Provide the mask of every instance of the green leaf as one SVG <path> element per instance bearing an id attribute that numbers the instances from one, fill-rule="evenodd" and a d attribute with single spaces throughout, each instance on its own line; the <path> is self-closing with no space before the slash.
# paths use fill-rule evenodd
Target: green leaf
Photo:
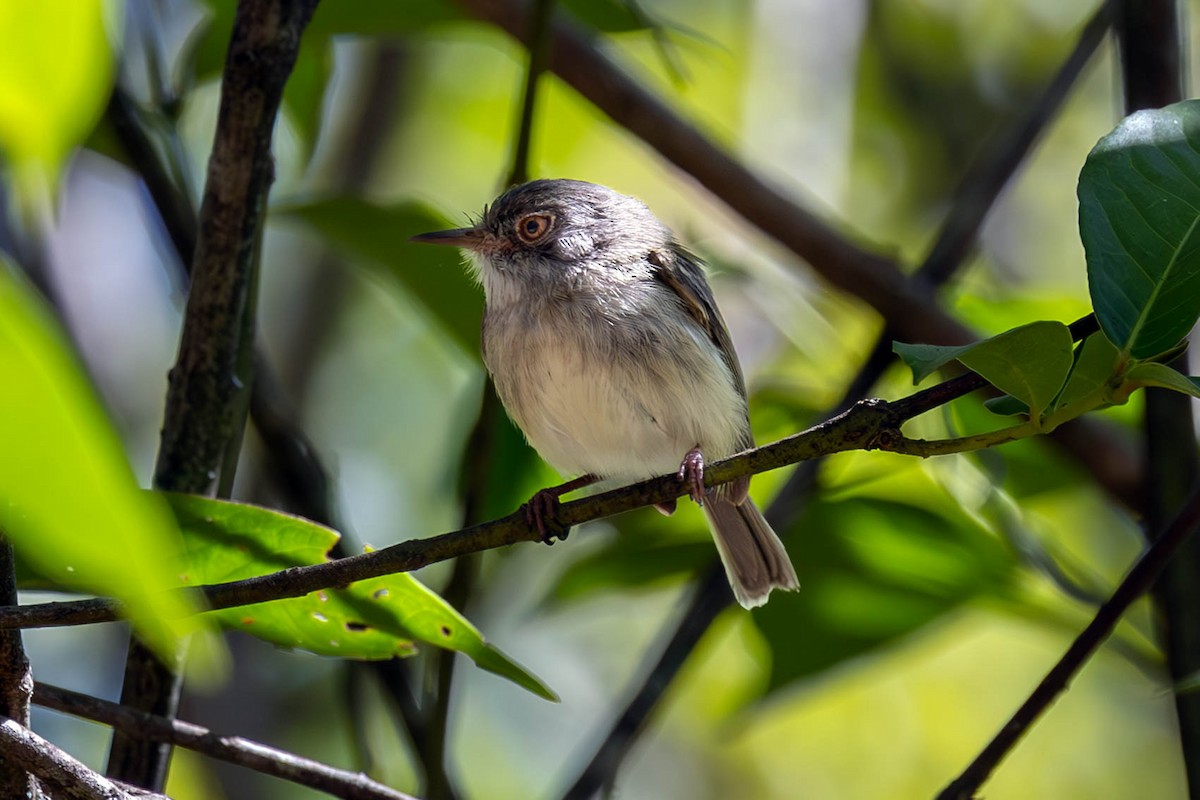
<path id="1" fill-rule="evenodd" d="M 284 88 L 283 99 L 283 109 L 294 126 L 303 147 L 303 160 L 307 162 L 311 157 L 321 130 L 327 89 L 333 67 L 332 43 L 327 39 L 303 36 L 296 62 Z"/>
<path id="2" fill-rule="evenodd" d="M 1066 326 L 1059 322 L 1041 321 L 1018 327 L 977 343 L 960 346 L 940 346 L 894 342 L 893 349 L 914 372 L 914 385 L 952 360 L 957 360 L 989 381 L 992 385 L 1041 414 L 1062 387 L 1072 365 L 1072 338 Z"/>
<path id="3" fill-rule="evenodd" d="M 1190 100 L 1156 110 L 1140 111 L 1126 118 L 1091 151 L 1080 175 L 1078 187 L 1080 231 L 1086 254 L 1091 298 L 1103 331 L 1121 352 L 1139 359 L 1153 358 L 1174 346 L 1191 330 L 1200 314 L 1200 101 Z"/>
<path id="4" fill-rule="evenodd" d="M 1103 335 L 1091 335 L 1079 345 L 1071 372 L 1063 389 L 1055 403 L 1056 407 L 1062 407 L 1087 397 L 1102 389 L 1112 379 L 1118 363 L 1119 355 L 1112 343 Z"/>
<path id="5" fill-rule="evenodd" d="M 1200 378 L 1186 376 L 1174 369 L 1164 364 L 1153 362 L 1146 362 L 1135 365 L 1125 373 L 1125 379 L 1128 385 L 1135 387 L 1159 387 L 1183 393 L 1191 396 L 1200 398 Z"/>
<path id="6" fill-rule="evenodd" d="M 1030 412 L 1027 404 L 1009 395 L 1003 395 L 1003 396 L 990 398 L 984 401 L 983 406 L 996 415 L 1006 416 L 1026 415 Z"/>
<path id="7" fill-rule="evenodd" d="M 1046 409 L 1063 386 L 1073 363 L 1071 335 L 1066 326 L 1058 322 L 1042 321 L 1028 324 L 1005 332 L 979 343 L 958 356 L 958 360 L 1002 391 L 1027 404 L 1033 415 L 1038 416 Z"/>
<path id="8" fill-rule="evenodd" d="M 464 269 L 462 257 L 456 249 L 409 243 L 414 234 L 451 227 L 447 220 L 420 204 L 405 202 L 383 206 L 353 197 L 341 197 L 272 209 L 274 214 L 301 219 L 322 234 L 334 245 L 348 254 L 387 268 L 387 274 L 399 281 L 408 292 L 422 303 L 467 354 L 478 360 L 480 328 L 483 314 L 483 295 Z"/>
<path id="9" fill-rule="evenodd" d="M 34 293 L 0 259 L 0 393 L 0 528 L 8 534 L 21 560 L 34 572 L 57 586 L 118 598 L 139 634 L 163 656 L 173 653 L 180 637 L 197 628 L 197 621 L 185 618 L 197 610 L 178 593 L 168 590 L 179 587 L 179 533 L 163 501 L 139 489 L 118 437 L 56 323 Z"/>
<path id="10" fill-rule="evenodd" d="M 383 659 L 414 654 L 416 640 L 466 654 L 482 668 L 494 672 L 546 699 L 558 699 L 548 687 L 484 640 L 477 628 L 407 572 L 356 582 L 342 589 L 322 590 L 300 597 L 209 612 L 222 624 L 285 647 L 304 649 L 322 655 L 361 659 Z M 165 494 L 183 532 L 187 551 L 186 582 L 193 585 L 240 580 L 292 567 L 323 563 L 339 536 L 335 531 L 304 519 L 260 507 L 181 494 Z"/>
<path id="11" fill-rule="evenodd" d="M 0 2 L 0 39 L 6 43 L 0 50 L 0 152 L 28 200 L 46 200 L 70 152 L 85 139 L 103 111 L 113 82 L 114 62 L 108 37 L 109 25 L 120 19 L 106 19 L 106 4 L 100 0 L 42 0 L 38 2 Z"/>
<path id="12" fill-rule="evenodd" d="M 773 691 L 810 677 L 916 631 L 978 596 L 1000 594 L 1016 577 L 1016 555 L 982 526 L 958 512 L 941 513 L 905 503 L 865 497 L 837 501 L 823 500 L 814 503 L 793 532 L 820 530 L 821 536 L 803 536 L 803 554 L 792 544 L 803 588 L 796 593 L 775 593 L 767 604 L 753 613 L 754 622 L 767 637 L 773 651 L 769 689 Z M 798 535 L 787 535 L 788 542 L 801 541 Z"/>
<path id="13" fill-rule="evenodd" d="M 562 6 L 586 25 L 595 30 L 611 33 L 629 32 L 657 27 L 634 3 L 621 0 L 562 0 Z"/>
<path id="14" fill-rule="evenodd" d="M 893 345 L 893 350 L 913 372 L 913 384 L 917 385 L 927 377 L 975 346 L 975 343 L 961 346 L 946 346 L 922 344 L 909 344 L 896 341 Z"/>
<path id="15" fill-rule="evenodd" d="M 684 538 L 679 531 L 667 531 L 651 524 L 651 530 L 628 529 L 622 525 L 622 532 L 603 547 L 571 564 L 562 574 L 550 592 L 554 600 L 567 602 L 581 599 L 603 591 L 649 588 L 664 585 L 683 576 L 691 576 L 699 569 L 715 561 L 717 554 L 710 538 L 701 540 Z"/>

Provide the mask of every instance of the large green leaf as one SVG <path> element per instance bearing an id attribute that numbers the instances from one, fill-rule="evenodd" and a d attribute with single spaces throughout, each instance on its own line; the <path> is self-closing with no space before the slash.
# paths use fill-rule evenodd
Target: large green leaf
<path id="1" fill-rule="evenodd" d="M 470 356 L 479 359 L 479 334 L 483 311 L 483 294 L 464 270 L 462 257 L 456 249 L 409 243 L 414 234 L 451 227 L 449 221 L 420 204 L 405 202 L 384 206 L 354 197 L 340 197 L 306 204 L 274 208 L 273 213 L 305 221 L 343 251 L 387 268 L 388 274 L 398 280 L 410 294 L 418 299 Z"/>
<path id="2" fill-rule="evenodd" d="M 1059 322 L 1042 321 L 1031 323 L 1000 334 L 982 342 L 957 357 L 960 362 L 1009 395 L 1025 403 L 1034 415 L 1040 415 L 1063 387 L 1073 363 L 1072 338 L 1067 327 Z"/>
<path id="3" fill-rule="evenodd" d="M 114 61 L 108 37 L 109 26 L 119 22 L 120 3 L 107 4 L 114 18 L 106 20 L 106 5 L 102 0 L 40 0 L 36 2 L 0 2 L 0 68 L 0 152 L 18 186 L 34 199 L 45 197 L 72 149 L 83 141 L 100 116 L 107 101 L 114 74 Z"/>
<path id="4" fill-rule="evenodd" d="M 53 585 L 118 598 L 141 636 L 164 655 L 174 651 L 178 637 L 197 626 L 185 617 L 197 610 L 170 588 L 178 587 L 180 541 L 177 528 L 161 499 L 139 490 L 116 433 L 56 324 L 33 292 L 0 259 L 0 429 L 0 527 L 9 535 L 22 562 Z"/>
<path id="5" fill-rule="evenodd" d="M 408 573 L 401 573 L 352 583 L 343 589 L 322 590 L 300 597 L 209 612 L 225 626 L 286 647 L 299 648 L 323 655 L 362 659 L 383 659 L 414 654 L 414 640 L 465 653 L 483 668 L 496 673 L 548 700 L 557 697 L 540 681 L 488 643 L 471 623 Z M 181 494 L 166 494 L 185 537 L 187 556 L 185 582 L 194 585 L 232 581 L 323 562 L 339 537 L 335 531 L 301 518 L 254 506 Z"/>
<path id="6" fill-rule="evenodd" d="M 821 500 L 814 503 L 786 541 L 800 572 L 802 591 L 774 594 L 768 604 L 754 612 L 753 619 L 769 640 L 773 653 L 769 689 L 774 690 L 814 675 L 916 631 L 973 598 L 1002 590 L 1016 574 L 1016 556 L 999 540 L 964 514 L 954 517 L 905 503 L 860 496 L 840 501 Z"/>
<path id="7" fill-rule="evenodd" d="M 1103 331 L 1120 351 L 1144 360 L 1167 351 L 1186 336 L 1200 314 L 1200 101 L 1191 100 L 1156 110 L 1138 112 L 1126 118 L 1113 132 L 1102 138 L 1088 157 L 1079 177 L 1079 224 L 1086 255 L 1091 298 Z"/>

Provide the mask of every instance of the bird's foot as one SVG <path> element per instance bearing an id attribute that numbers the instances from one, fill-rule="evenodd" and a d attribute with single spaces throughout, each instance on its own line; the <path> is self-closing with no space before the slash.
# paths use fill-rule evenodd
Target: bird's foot
<path id="1" fill-rule="evenodd" d="M 704 457 L 698 445 L 687 452 L 682 461 L 677 475 L 679 480 L 686 485 L 690 498 L 700 506 L 703 506 L 706 492 L 704 485 Z"/>
<path id="2" fill-rule="evenodd" d="M 544 488 L 535 493 L 526 504 L 522 506 L 528 525 L 537 531 L 542 542 L 551 546 L 555 539 L 564 540 L 569 536 L 570 527 L 562 524 L 557 517 L 560 504 L 559 499 L 562 495 L 579 488 L 592 484 L 598 480 L 597 476 L 588 474 L 554 487 Z"/>

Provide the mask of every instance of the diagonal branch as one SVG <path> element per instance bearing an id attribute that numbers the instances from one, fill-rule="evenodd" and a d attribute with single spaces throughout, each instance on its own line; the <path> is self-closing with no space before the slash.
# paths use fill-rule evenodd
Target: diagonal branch
<path id="1" fill-rule="evenodd" d="M 560 15 L 554 19 L 550 69 L 613 120 L 643 140 L 754 225 L 795 253 L 832 285 L 867 302 L 909 340 L 945 344 L 962 344 L 974 338 L 964 325 L 932 305 L 928 286 L 908 278 L 895 261 L 856 245 L 818 217 L 750 171 L 617 65 L 581 27 Z M 493 24 L 528 45 L 527 6 L 519 0 L 457 0 L 470 14 Z"/>
<path id="2" fill-rule="evenodd" d="M 1200 484 L 1196 484 L 1177 515 L 1136 562 L 1111 596 L 1034 691 L 964 772 L 938 795 L 938 800 L 970 800 L 995 768 L 1036 720 L 1067 687 L 1069 682 L 1091 655 L 1109 636 L 1120 618 L 1136 600 L 1147 591 L 1164 571 L 1173 555 L 1185 544 L 1200 524 Z"/>
<path id="3" fill-rule="evenodd" d="M 367 775 L 347 771 L 236 736 L 222 736 L 194 723 L 154 715 L 52 685 L 38 683 L 34 690 L 34 702 L 44 707 L 108 725 L 120 730 L 136 731 L 146 738 L 186 748 L 204 755 L 311 788 L 345 800 L 414 800 L 410 796 L 372 780 Z"/>
<path id="4" fill-rule="evenodd" d="M 160 800 L 169 800 L 162 795 L 130 790 L 94 772 L 81 762 L 24 726 L 7 717 L 0 716 L 0 754 L 5 762 L 16 766 L 36 776 L 42 784 L 52 789 L 54 797 L 66 800 L 132 800 L 137 797 L 151 797 Z"/>
<path id="5" fill-rule="evenodd" d="M 410 540 L 382 549 L 310 566 L 295 567 L 258 577 L 189 589 L 210 609 L 220 609 L 299 596 L 325 588 L 345 586 L 356 581 L 413 570 L 458 556 L 522 542 L 541 541 L 541 534 L 529 524 L 523 509 L 503 517 L 426 539 Z M 898 429 L 904 422 L 979 388 L 979 379 L 966 374 L 897 401 L 866 400 L 811 429 L 707 465 L 704 485 L 712 487 L 743 477 L 837 453 L 906 441 Z M 562 504 L 557 511 L 554 530 L 565 530 L 577 525 L 646 506 L 663 504 L 689 493 L 673 473 Z M 119 618 L 119 606 L 107 598 L 0 608 L 0 628 L 52 627 L 114 621 Z"/>

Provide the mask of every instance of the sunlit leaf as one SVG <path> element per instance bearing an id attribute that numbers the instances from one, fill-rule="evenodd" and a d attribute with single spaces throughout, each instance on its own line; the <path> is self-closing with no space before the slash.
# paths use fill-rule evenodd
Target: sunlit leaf
<path id="1" fill-rule="evenodd" d="M 273 213 L 304 220 L 342 251 L 387 268 L 387 273 L 399 281 L 410 294 L 419 300 L 470 356 L 479 359 L 479 339 L 483 308 L 482 292 L 467 275 L 461 255 L 455 249 L 408 242 L 414 234 L 451 227 L 451 223 L 422 205 L 406 202 L 384 206 L 350 196 L 273 209 Z"/>
<path id="2" fill-rule="evenodd" d="M 1029 406 L 1033 414 L 1038 415 L 1046 408 L 1062 388 L 1073 363 L 1072 338 L 1066 326 L 1059 322 L 1042 321 L 1031 323 L 1005 332 L 979 343 L 956 357 L 960 362 L 983 377 L 994 386 Z"/>
<path id="3" fill-rule="evenodd" d="M 179 585 L 179 533 L 162 499 L 139 490 L 119 439 L 59 329 L 35 294 L 0 260 L 0 393 L 0 527 L 9 535 L 22 562 L 54 585 L 118 598 L 141 636 L 164 655 L 173 652 L 179 636 L 196 627 L 195 621 L 182 619 L 196 610 L 177 593 L 168 590 Z"/>
<path id="4" fill-rule="evenodd" d="M 107 102 L 114 75 L 114 61 L 108 36 L 110 29 L 108 12 L 119 18 L 120 3 L 94 0 L 40 0 L 36 2 L 0 2 L 0 78 L 0 149 L 17 179 L 20 188 L 35 198 L 47 196 L 70 152 L 87 137 Z"/>
<path id="5" fill-rule="evenodd" d="M 1090 294 L 1102 329 L 1120 351 L 1141 359 L 1154 357 L 1175 346 L 1195 324 L 1200 311 L 1200 101 L 1191 100 L 1154 110 L 1140 111 L 1126 118 L 1113 132 L 1102 138 L 1088 157 L 1079 177 L 1079 225 L 1087 259 Z"/>
<path id="6" fill-rule="evenodd" d="M 955 359 L 984 378 L 990 383 L 1040 414 L 1060 391 L 1072 365 L 1072 339 L 1067 327 L 1060 322 L 1040 321 L 1018 327 L 977 343 L 960 346 L 940 346 L 894 342 L 893 349 L 913 371 L 915 384 Z"/>
<path id="7" fill-rule="evenodd" d="M 352 583 L 343 589 L 322 590 L 300 597 L 209 612 L 224 625 L 285 647 L 304 649 L 322 655 L 361 659 L 383 659 L 414 654 L 418 641 L 462 652 L 482 667 L 504 677 L 546 699 L 557 699 L 544 684 L 488 643 L 471 623 L 408 573 L 401 573 Z M 192 585 L 232 581 L 326 561 L 328 553 L 339 537 L 335 531 L 304 519 L 255 506 L 170 493 L 167 498 L 179 522 L 187 546 L 186 582 Z"/>

